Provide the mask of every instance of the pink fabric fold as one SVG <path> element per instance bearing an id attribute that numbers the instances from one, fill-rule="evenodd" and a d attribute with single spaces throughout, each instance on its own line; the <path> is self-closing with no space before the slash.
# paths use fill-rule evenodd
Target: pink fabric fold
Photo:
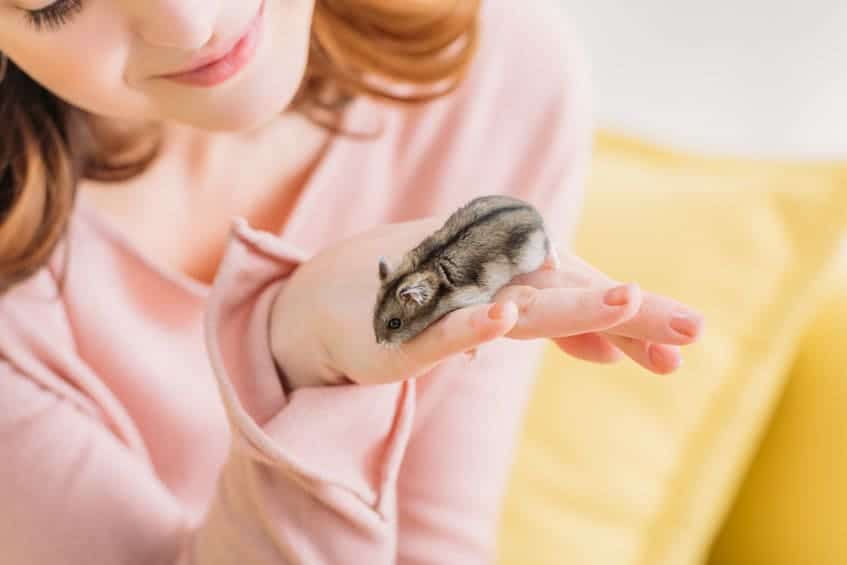
<path id="1" fill-rule="evenodd" d="M 314 485 L 330 485 L 347 489 L 367 505 L 384 514 L 391 511 L 384 493 L 393 486 L 412 423 L 414 408 L 414 384 L 410 381 L 384 386 L 348 385 L 300 389 L 286 399 L 269 348 L 268 327 L 272 302 L 285 278 L 304 257 L 270 234 L 252 229 L 244 219 L 238 218 L 233 223 L 232 236 L 212 290 L 205 324 L 207 345 L 223 400 L 233 426 L 240 432 L 238 439 L 255 457 L 288 467 Z M 310 422 L 308 429 L 300 424 Z"/>

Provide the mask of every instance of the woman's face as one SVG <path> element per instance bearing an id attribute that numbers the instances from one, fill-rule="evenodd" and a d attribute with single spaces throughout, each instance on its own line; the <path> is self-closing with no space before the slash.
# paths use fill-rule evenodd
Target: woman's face
<path id="1" fill-rule="evenodd" d="M 27 74 L 56 95 L 93 114 L 112 118 L 177 122 L 208 130 L 229 131 L 254 128 L 270 120 L 289 104 L 302 79 L 306 64 L 314 0 L 55 0 L 0 0 L 0 50 Z"/>

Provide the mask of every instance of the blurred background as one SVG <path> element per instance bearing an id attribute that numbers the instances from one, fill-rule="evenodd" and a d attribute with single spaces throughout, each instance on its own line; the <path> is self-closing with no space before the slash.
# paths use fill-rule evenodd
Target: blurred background
<path id="1" fill-rule="evenodd" d="M 847 158 L 847 2 L 840 0 L 676 0 L 560 0 L 566 18 L 573 22 L 590 52 L 594 73 L 596 115 L 600 125 L 618 128 L 688 148 L 762 156 Z"/>
<path id="2" fill-rule="evenodd" d="M 505 506 L 500 535 L 500 564 L 660 565 L 847 565 L 847 218 L 847 3 L 842 0 L 708 0 L 550 0 L 561 4 L 562 14 L 584 43 L 592 68 L 596 145 L 575 251 L 612 276 L 685 301 L 705 314 L 707 330 L 702 340 L 683 352 L 684 365 L 672 376 L 652 376 L 628 361 L 607 367 L 576 362 L 549 347 L 529 410 Z"/>

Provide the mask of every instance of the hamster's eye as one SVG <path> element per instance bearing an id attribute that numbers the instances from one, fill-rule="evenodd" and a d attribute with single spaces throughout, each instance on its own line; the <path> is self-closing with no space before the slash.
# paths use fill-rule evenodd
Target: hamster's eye
<path id="1" fill-rule="evenodd" d="M 400 328 L 402 326 L 402 322 L 400 319 L 396 318 L 392 318 L 388 323 L 388 328 L 392 330 L 396 330 Z"/>

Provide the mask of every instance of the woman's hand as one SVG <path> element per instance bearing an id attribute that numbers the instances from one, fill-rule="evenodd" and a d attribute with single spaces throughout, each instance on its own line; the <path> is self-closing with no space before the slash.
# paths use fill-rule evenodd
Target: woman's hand
<path id="1" fill-rule="evenodd" d="M 636 285 L 619 285 L 572 255 L 562 255 L 560 271 L 540 271 L 520 277 L 499 292 L 494 303 L 474 306 L 452 312 L 397 349 L 390 349 L 376 343 L 372 328 L 372 315 L 379 283 L 378 266 L 379 256 L 399 257 L 444 223 L 442 218 L 382 226 L 336 244 L 300 266 L 284 284 L 274 304 L 271 319 L 270 336 L 272 353 L 289 388 L 352 382 L 362 384 L 387 384 L 421 375 L 448 358 L 505 336 L 518 339 L 551 338 L 567 353 L 588 361 L 607 362 L 621 357 L 621 351 L 652 371 L 662 373 L 675 369 L 679 354 L 676 346 L 693 342 L 699 332 L 699 317 L 688 308 L 664 297 L 641 293 Z M 686 337 L 674 332 L 669 326 L 675 312 L 692 321 Z"/>
<path id="2" fill-rule="evenodd" d="M 693 344 L 699 337 L 703 328 L 702 316 L 689 307 L 672 299 L 644 291 L 638 312 L 630 318 L 602 331 L 556 337 L 550 336 L 560 349 L 573 356 L 590 362 L 609 363 L 618 361 L 625 355 L 652 372 L 662 374 L 673 372 L 681 362 L 679 346 Z M 512 301 L 519 305 L 523 314 L 516 325 L 506 336 L 514 338 L 536 337 L 545 323 L 531 318 L 534 312 L 543 319 L 553 319 L 562 313 L 553 306 L 546 308 L 547 303 L 555 304 L 559 295 L 566 289 L 609 289 L 619 284 L 575 255 L 560 253 L 561 268 L 557 271 L 542 270 L 517 277 L 494 298 L 499 302 Z"/>

